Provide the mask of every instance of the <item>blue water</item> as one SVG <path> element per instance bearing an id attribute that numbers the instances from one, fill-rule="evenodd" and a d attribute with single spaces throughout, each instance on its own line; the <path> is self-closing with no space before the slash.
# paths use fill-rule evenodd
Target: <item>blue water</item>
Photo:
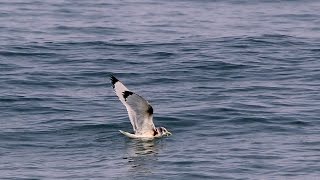
<path id="1" fill-rule="evenodd" d="M 318 179 L 320 175 L 320 23 L 320 1 L 283 1 L 259 0 L 248 1 L 240 0 L 223 1 L 194 0 L 142 0 L 105 1 L 49 0 L 1 0 L 0 8 L 0 179 Z M 172 136 L 148 142 L 131 140 L 120 134 L 118 130 L 132 131 L 126 110 L 114 93 L 108 78 L 112 73 L 131 90 L 146 98 L 153 106 L 156 125 L 165 127 L 172 132 Z"/>

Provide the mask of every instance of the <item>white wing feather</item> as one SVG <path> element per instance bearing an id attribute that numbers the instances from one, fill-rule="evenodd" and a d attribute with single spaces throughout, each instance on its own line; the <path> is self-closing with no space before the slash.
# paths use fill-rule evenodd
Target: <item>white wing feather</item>
<path id="1" fill-rule="evenodd" d="M 144 99 L 140 96 L 132 92 L 127 88 L 117 79 L 113 76 L 111 76 L 111 80 L 116 94 L 121 102 L 125 105 L 126 109 L 127 109 L 129 118 L 134 130 L 135 134 L 153 134 L 155 126 L 154 127 L 153 118 L 153 109 L 151 105 Z"/>
<path id="2" fill-rule="evenodd" d="M 131 92 L 125 99 L 126 102 L 133 111 L 135 113 L 136 121 L 136 134 L 148 134 L 152 135 L 154 132 L 155 127 L 153 121 L 153 109 L 151 105 L 144 99 L 140 96 L 136 94 Z M 127 91 L 126 90 L 125 95 L 129 93 L 129 91 Z"/>
<path id="3" fill-rule="evenodd" d="M 125 101 L 124 97 L 123 96 L 123 92 L 128 91 L 130 90 L 124 86 L 120 81 L 113 76 L 111 76 L 111 80 L 113 85 L 114 90 L 119 99 L 125 106 L 128 112 L 128 115 L 131 123 L 133 127 L 134 132 L 136 132 L 136 117 L 134 112 L 130 107 Z"/>

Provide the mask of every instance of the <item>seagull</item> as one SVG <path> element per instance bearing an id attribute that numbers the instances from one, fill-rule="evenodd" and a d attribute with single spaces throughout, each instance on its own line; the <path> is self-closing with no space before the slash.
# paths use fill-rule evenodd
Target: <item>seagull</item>
<path id="1" fill-rule="evenodd" d="M 164 136 L 168 136 L 172 134 L 164 127 L 155 127 L 153 120 L 153 109 L 149 102 L 142 97 L 126 88 L 117 78 L 111 75 L 110 79 L 114 90 L 119 99 L 127 109 L 129 118 L 133 128 L 135 134 L 133 134 L 120 130 L 119 131 L 126 136 L 130 138 L 140 138 L 145 139 L 145 138 L 149 139 L 158 138 Z"/>

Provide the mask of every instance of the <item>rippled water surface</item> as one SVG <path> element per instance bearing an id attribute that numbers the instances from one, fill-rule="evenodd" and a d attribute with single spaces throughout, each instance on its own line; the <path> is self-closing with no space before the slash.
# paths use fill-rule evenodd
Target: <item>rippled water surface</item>
<path id="1" fill-rule="evenodd" d="M 2 0 L 0 5 L 0 179 L 317 179 L 320 175 L 320 95 L 320 27 L 320 3 L 316 1 L 233 0 L 229 1 L 185 0 L 158 1 L 154 0 L 95 1 L 77 0 L 38 1 Z M 129 139 L 120 134 L 118 130 L 132 131 L 125 108 L 116 97 L 109 81 L 109 74 L 113 74 L 132 90 L 146 98 L 154 107 L 155 125 L 167 127 L 173 134 L 169 137 L 146 142 Z"/>

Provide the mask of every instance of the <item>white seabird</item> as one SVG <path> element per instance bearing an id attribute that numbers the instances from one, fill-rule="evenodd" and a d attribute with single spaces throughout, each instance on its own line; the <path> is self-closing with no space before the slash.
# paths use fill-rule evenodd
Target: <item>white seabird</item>
<path id="1" fill-rule="evenodd" d="M 172 135 L 166 128 L 162 127 L 155 127 L 153 120 L 153 109 L 151 105 L 143 98 L 137 94 L 132 92 L 121 83 L 118 79 L 111 75 L 111 82 L 114 90 L 119 99 L 124 105 L 127 109 L 129 118 L 134 130 L 134 134 L 133 134 L 120 130 L 119 131 L 123 134 L 131 138 L 148 138 L 146 139 L 152 138 Z"/>

